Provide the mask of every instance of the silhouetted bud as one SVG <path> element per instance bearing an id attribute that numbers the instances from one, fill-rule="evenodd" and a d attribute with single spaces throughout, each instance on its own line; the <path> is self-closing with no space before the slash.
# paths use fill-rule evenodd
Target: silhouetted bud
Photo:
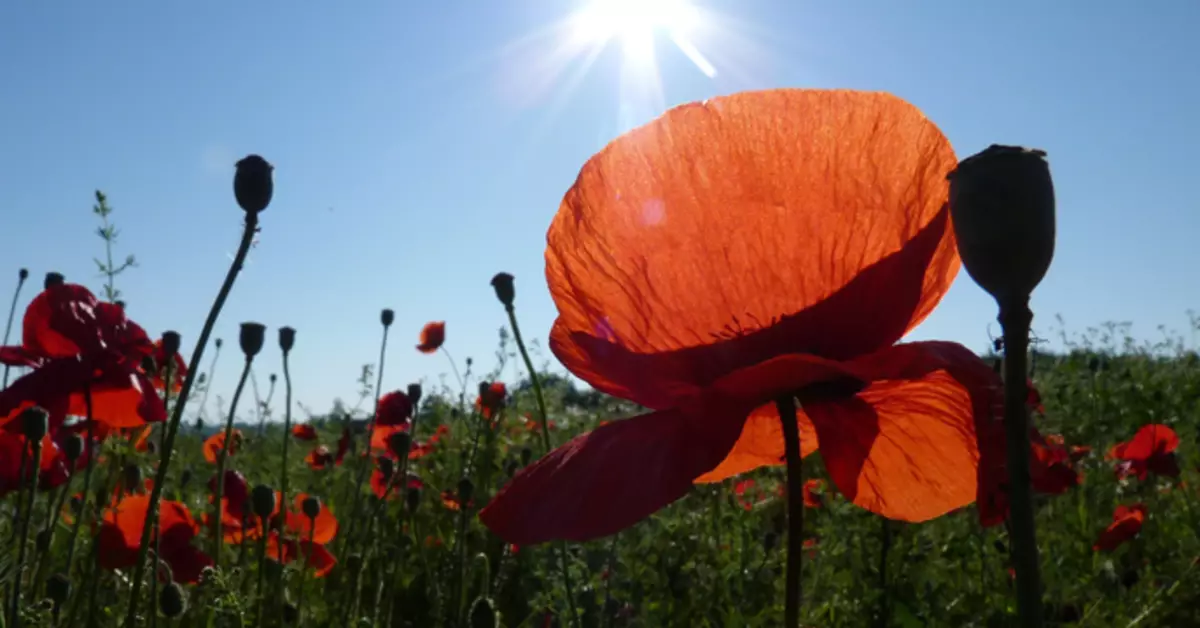
<path id="1" fill-rule="evenodd" d="M 67 575 L 60 573 L 55 573 L 48 578 L 46 582 L 46 594 L 55 604 L 60 606 L 69 598 L 71 590 L 71 582 Z"/>
<path id="2" fill-rule="evenodd" d="M 78 434 L 73 434 L 64 441 L 64 454 L 69 462 L 74 462 L 80 458 L 84 449 L 84 437 Z"/>
<path id="3" fill-rule="evenodd" d="M 187 605 L 186 595 L 181 585 L 172 582 L 163 587 L 159 596 L 159 608 L 163 615 L 168 618 L 173 618 L 181 616 L 186 611 Z"/>
<path id="4" fill-rule="evenodd" d="M 277 382 L 277 376 L 274 372 L 269 375 L 269 383 L 273 385 Z"/>
<path id="5" fill-rule="evenodd" d="M 520 451 L 520 458 L 522 466 L 527 466 L 530 462 L 532 458 L 532 450 L 528 447 L 522 447 Z"/>
<path id="6" fill-rule="evenodd" d="M 55 272 L 49 272 L 45 274 L 44 283 L 44 289 L 48 289 L 55 286 L 63 285 L 65 282 L 65 277 L 61 273 Z"/>
<path id="7" fill-rule="evenodd" d="M 394 463 L 392 459 L 387 457 L 380 457 L 377 462 L 378 464 L 378 468 L 385 483 L 389 482 L 395 471 Z"/>
<path id="8" fill-rule="evenodd" d="M 171 358 L 179 352 L 181 344 L 181 337 L 179 333 L 174 331 L 165 331 L 162 335 L 162 346 L 168 365 L 172 362 L 169 358 Z"/>
<path id="9" fill-rule="evenodd" d="M 994 353 L 1000 353 L 1004 348 L 1004 341 L 1002 337 L 993 339 L 993 349 Z"/>
<path id="10" fill-rule="evenodd" d="M 237 202 L 242 209 L 248 213 L 257 213 L 265 209 L 271 201 L 273 193 L 273 181 L 272 176 L 273 166 L 260 156 L 251 154 L 237 162 L 234 181 L 234 191 Z"/>
<path id="11" fill-rule="evenodd" d="M 123 472 L 123 479 L 126 492 L 133 492 L 140 488 L 142 483 L 142 471 L 140 467 L 134 464 L 129 464 L 124 467 Z"/>
<path id="12" fill-rule="evenodd" d="M 276 493 L 273 488 L 264 484 L 259 484 L 252 489 L 251 500 L 254 509 L 254 513 L 260 518 L 265 519 L 271 516 L 274 512 L 276 505 Z"/>
<path id="13" fill-rule="evenodd" d="M 320 499 L 314 496 L 307 496 L 302 503 L 302 512 L 310 519 L 314 519 L 319 515 L 321 508 L 321 504 Z"/>
<path id="14" fill-rule="evenodd" d="M 1094 356 L 1089 359 L 1088 364 L 1088 368 L 1092 373 L 1096 373 L 1100 367 L 1100 360 Z"/>
<path id="15" fill-rule="evenodd" d="M 286 624 L 293 624 L 297 622 L 299 618 L 299 611 L 296 605 L 289 602 L 284 605 L 283 612 L 283 619 Z"/>
<path id="16" fill-rule="evenodd" d="M 287 354 L 291 351 L 294 345 L 296 330 L 293 328 L 285 326 L 280 328 L 278 336 L 279 345 L 283 353 Z"/>
<path id="17" fill-rule="evenodd" d="M 469 622 L 470 628 L 497 628 L 499 625 L 499 618 L 491 598 L 481 596 L 475 600 L 471 607 L 469 617 Z"/>
<path id="18" fill-rule="evenodd" d="M 214 345 L 218 350 L 222 347 L 223 343 L 222 339 L 217 337 L 214 341 Z"/>
<path id="19" fill-rule="evenodd" d="M 264 344 L 266 327 L 260 323 L 250 322 L 241 323 L 239 339 L 241 349 L 247 358 L 252 358 L 260 352 Z"/>
<path id="20" fill-rule="evenodd" d="M 497 297 L 500 302 L 507 307 L 512 307 L 515 297 L 514 276 L 506 272 L 502 272 L 495 275 L 491 280 L 491 284 L 495 291 Z"/>
<path id="21" fill-rule="evenodd" d="M 462 478 L 458 483 L 458 494 L 459 502 L 465 507 L 472 498 L 473 494 L 473 484 L 469 478 Z"/>
<path id="22" fill-rule="evenodd" d="M 412 405 L 415 409 L 417 407 L 422 397 L 423 391 L 420 383 L 413 383 L 408 385 L 406 393 L 409 398 Z"/>
<path id="23" fill-rule="evenodd" d="M 49 550 L 52 539 L 52 531 L 49 529 L 40 529 L 35 538 L 35 544 L 38 552 L 41 553 Z"/>
<path id="24" fill-rule="evenodd" d="M 202 432 L 205 428 L 205 423 L 203 418 L 197 417 L 194 427 L 197 432 Z"/>
<path id="25" fill-rule="evenodd" d="M 381 312 L 381 322 L 384 327 L 389 327 L 393 324 L 395 315 L 393 310 L 384 308 Z"/>
<path id="26" fill-rule="evenodd" d="M 19 278 L 19 282 L 23 282 L 27 279 L 29 275 L 29 271 L 25 268 L 20 268 L 18 274 Z"/>
<path id="27" fill-rule="evenodd" d="M 23 433 L 29 442 L 33 442 L 39 444 L 48 431 L 48 413 L 43 409 L 36 406 L 25 409 L 20 415 Z"/>
<path id="28" fill-rule="evenodd" d="M 419 506 L 421 494 L 421 489 L 414 487 L 408 488 L 405 495 L 406 505 L 410 511 L 415 511 Z"/>
<path id="29" fill-rule="evenodd" d="M 1053 185 L 1044 152 L 1018 147 L 994 145 L 962 161 L 949 175 L 951 216 L 961 259 L 971 278 L 1000 303 L 1015 299 L 1025 299 L 1042 280 L 1052 260 L 1055 242 L 1055 203 Z"/>
<path id="30" fill-rule="evenodd" d="M 407 458 L 411 441 L 410 435 L 406 432 L 395 432 L 388 437 L 388 448 L 391 453 L 401 459 Z"/>
<path id="31" fill-rule="evenodd" d="M 115 302 L 114 300 L 114 305 L 118 308 L 123 311 L 126 309 L 126 302 L 123 300 L 116 300 Z"/>
<path id="32" fill-rule="evenodd" d="M 465 363 L 468 369 L 472 367 L 473 363 L 473 358 L 469 356 L 465 359 Z"/>

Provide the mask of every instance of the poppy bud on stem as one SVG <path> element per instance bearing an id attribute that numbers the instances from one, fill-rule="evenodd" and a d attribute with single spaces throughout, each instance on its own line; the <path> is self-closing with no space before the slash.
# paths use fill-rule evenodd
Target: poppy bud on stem
<path id="1" fill-rule="evenodd" d="M 996 145 L 962 161 L 950 175 L 950 207 L 960 256 L 971 278 L 997 300 L 1003 334 L 1005 398 L 1005 423 L 1010 499 L 1010 532 L 1021 626 L 1039 628 L 1043 621 L 1038 554 L 1031 496 L 1029 419 L 1026 405 L 1029 337 L 1032 315 L 1028 305 L 1031 293 L 1047 272 L 1053 256 L 1055 235 L 1055 206 L 1053 185 L 1043 151 Z"/>
<path id="2" fill-rule="evenodd" d="M 289 359 L 290 352 L 294 346 L 296 329 L 285 325 L 278 330 L 278 341 L 282 355 L 282 366 L 285 385 L 284 436 L 282 446 L 281 479 L 281 490 L 282 500 L 286 505 L 288 498 L 288 451 L 290 438 L 286 437 L 291 433 L 292 384 L 290 376 Z M 275 593 L 277 605 L 283 602 L 283 586 L 282 579 L 278 579 L 275 583 Z M 279 542 L 277 559 L 279 563 L 283 565 L 284 544 Z"/>
<path id="3" fill-rule="evenodd" d="M 25 437 L 25 447 L 32 449 L 32 464 L 29 474 L 29 488 L 28 503 L 23 505 L 18 501 L 18 509 L 21 519 L 17 562 L 15 566 L 16 573 L 20 574 L 24 566 L 30 528 L 40 473 L 42 457 L 42 440 L 48 430 L 48 412 L 37 406 L 25 409 L 20 416 Z M 17 576 L 13 582 L 11 596 L 12 604 L 9 625 L 19 627 L 21 602 L 21 586 L 23 578 Z M 22 472 L 26 461 L 24 450 L 21 457 Z"/>

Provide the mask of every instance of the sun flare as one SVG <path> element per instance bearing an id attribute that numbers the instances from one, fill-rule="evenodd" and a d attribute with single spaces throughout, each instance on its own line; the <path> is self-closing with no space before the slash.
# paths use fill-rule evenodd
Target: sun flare
<path id="1" fill-rule="evenodd" d="M 664 34 L 705 74 L 712 78 L 717 71 L 691 42 L 689 36 L 700 20 L 699 11 L 687 0 L 594 0 L 573 16 L 573 36 L 578 43 L 602 47 L 615 40 L 622 46 L 626 60 L 634 65 L 645 66 L 654 65 L 654 47 L 656 34 Z"/>

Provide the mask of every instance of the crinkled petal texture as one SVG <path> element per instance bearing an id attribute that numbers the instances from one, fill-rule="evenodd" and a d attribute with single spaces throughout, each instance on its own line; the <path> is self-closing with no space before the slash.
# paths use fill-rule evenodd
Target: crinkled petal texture
<path id="1" fill-rule="evenodd" d="M 959 265 L 947 214 L 947 173 L 956 165 L 952 147 L 938 129 L 910 104 L 884 93 L 783 89 L 738 94 L 673 109 L 657 120 L 620 137 L 588 161 L 564 199 L 548 233 L 547 280 L 560 314 L 551 333 L 551 349 L 570 370 L 600 390 L 661 410 L 726 374 L 780 355 L 803 353 L 844 361 L 893 344 L 930 312 L 951 283 Z"/>
<path id="2" fill-rule="evenodd" d="M 727 454 L 749 409 L 709 407 L 704 414 L 673 409 L 607 423 L 566 443 L 518 473 L 479 514 L 481 521 L 503 540 L 520 545 L 534 544 L 556 539 L 584 541 L 610 535 L 641 520 L 685 495 L 697 476 L 712 468 Z"/>

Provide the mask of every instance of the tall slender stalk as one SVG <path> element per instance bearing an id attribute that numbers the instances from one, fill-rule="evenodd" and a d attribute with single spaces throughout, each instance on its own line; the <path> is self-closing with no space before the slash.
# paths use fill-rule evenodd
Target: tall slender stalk
<path id="1" fill-rule="evenodd" d="M 19 536 L 18 557 L 16 565 L 16 575 L 13 582 L 11 617 L 9 625 L 15 628 L 19 628 L 21 621 L 20 611 L 21 603 L 21 591 L 29 531 L 32 519 L 42 457 L 42 442 L 40 437 L 28 440 L 24 447 L 31 447 L 33 467 L 29 475 L 29 500 L 22 513 L 22 518 Z"/>
<path id="2" fill-rule="evenodd" d="M 233 426 L 237 406 L 253 364 L 253 356 L 248 355 L 241 375 L 232 398 L 229 411 L 224 430 L 224 441 L 217 457 L 217 472 L 215 486 L 214 502 L 216 510 L 212 527 L 213 543 L 212 556 L 214 569 L 218 568 L 220 563 L 220 552 L 223 540 L 222 527 L 222 521 L 223 507 L 222 500 L 224 480 L 228 456 L 232 438 Z"/>
<path id="3" fill-rule="evenodd" d="M 84 483 L 81 502 L 72 527 L 65 564 L 64 573 L 69 576 L 72 572 L 73 562 L 78 536 L 86 510 L 88 500 L 91 493 L 91 482 L 98 455 L 96 451 L 95 422 L 93 415 L 93 398 L 89 384 L 84 387 L 84 396 L 87 426 L 85 450 L 88 456 L 87 464 L 84 476 Z"/>
<path id="4" fill-rule="evenodd" d="M 282 450 L 281 479 L 280 483 L 282 507 L 286 509 L 289 499 L 289 492 L 288 479 L 289 474 L 288 461 L 288 451 L 291 437 L 292 383 L 290 376 L 289 361 L 290 351 L 294 343 L 295 330 L 290 327 L 282 327 L 279 331 L 279 341 L 281 349 L 285 391 L 284 428 Z M 283 603 L 283 580 L 282 569 L 276 583 L 276 598 L 277 606 L 281 607 Z M 283 556 L 284 552 L 284 545 L 281 541 L 278 545 L 278 561 L 280 565 L 284 564 Z M 283 608 L 277 608 L 281 615 Z"/>
<path id="5" fill-rule="evenodd" d="M 1016 580 L 1018 608 L 1021 624 L 1024 628 L 1039 628 L 1043 622 L 1038 552 L 1035 529 L 1031 487 L 1029 423 L 1027 401 L 1027 356 L 1032 315 L 1026 298 L 1006 300 L 1000 304 L 999 321 L 1003 329 L 1005 352 L 1004 363 L 1005 411 L 1004 418 L 1006 434 L 1010 498 L 1011 551 Z"/>
<path id="6" fill-rule="evenodd" d="M 797 421 L 797 409 L 794 396 L 788 395 L 777 400 L 776 405 L 782 426 L 785 448 L 787 483 L 787 545 L 785 599 L 785 628 L 798 628 L 802 598 L 801 585 L 803 545 L 803 475 L 801 465 L 800 437 Z"/>
<path id="7" fill-rule="evenodd" d="M 203 353 L 221 310 L 243 265 L 257 231 L 258 217 L 257 212 L 246 212 L 243 234 L 236 255 L 204 324 L 188 366 L 188 373 L 179 395 L 179 400 L 187 400 L 198 373 Z M 167 436 L 151 492 L 147 515 L 147 521 L 153 521 L 161 497 L 166 475 L 169 469 L 175 440 L 186 403 L 177 402 L 167 427 Z M 134 628 L 138 601 L 152 529 L 148 526 L 144 526 L 139 546 L 138 557 L 131 584 L 130 601 L 125 621 L 126 628 Z"/>
<path id="8" fill-rule="evenodd" d="M 346 536 L 339 535 L 339 540 L 342 548 L 346 548 L 346 543 L 353 543 L 353 537 L 358 517 L 364 484 L 369 474 L 369 470 L 372 466 L 371 443 L 378 417 L 378 409 L 381 392 L 390 322 L 385 320 L 380 348 L 379 364 L 375 392 L 375 402 L 372 410 L 371 419 L 368 425 L 366 444 L 366 454 L 360 464 L 353 493 L 352 507 L 350 511 L 351 517 L 348 523 L 348 527 Z"/>
<path id="9" fill-rule="evenodd" d="M 29 273 L 27 269 L 22 268 L 19 272 L 19 278 L 17 286 L 14 291 L 3 339 L 3 345 L 8 345 L 12 326 L 15 316 L 15 312 L 21 291 Z M 3 383 L 0 388 L 7 388 L 10 366 L 5 364 L 3 374 Z"/>
<path id="10" fill-rule="evenodd" d="M 161 542 L 160 527 L 160 518 L 155 517 L 154 522 L 154 556 L 155 566 L 151 576 L 151 583 L 150 598 L 152 607 L 157 604 L 158 596 L 158 563 L 160 555 Z M 170 409 L 171 388 L 173 381 L 174 353 L 166 355 L 164 379 L 164 407 Z M 158 615 L 157 609 L 153 610 L 150 621 L 151 628 L 156 628 Z M 165 444 L 165 432 L 160 438 L 160 447 Z"/>

